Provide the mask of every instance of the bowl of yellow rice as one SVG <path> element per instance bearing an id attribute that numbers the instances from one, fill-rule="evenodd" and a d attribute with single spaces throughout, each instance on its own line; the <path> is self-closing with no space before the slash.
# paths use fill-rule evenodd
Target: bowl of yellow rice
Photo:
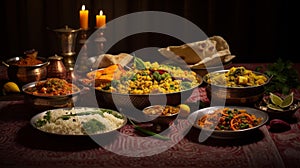
<path id="1" fill-rule="evenodd" d="M 176 106 L 185 102 L 189 97 L 195 88 L 202 84 L 202 78 L 193 71 L 170 65 L 165 65 L 154 62 L 155 63 L 145 62 L 145 66 L 142 68 L 137 67 L 128 69 L 126 70 L 122 67 L 114 65 L 107 69 L 115 69 L 110 71 L 114 74 L 106 76 L 109 73 L 102 73 L 106 75 L 94 80 L 93 86 L 98 104 L 102 107 L 114 109 L 127 114 L 129 116 L 133 114 L 135 118 L 143 118 L 144 114 L 142 112 L 143 109 L 154 104 L 159 105 L 167 105 Z M 107 80 L 107 78 L 111 78 L 111 80 Z"/>

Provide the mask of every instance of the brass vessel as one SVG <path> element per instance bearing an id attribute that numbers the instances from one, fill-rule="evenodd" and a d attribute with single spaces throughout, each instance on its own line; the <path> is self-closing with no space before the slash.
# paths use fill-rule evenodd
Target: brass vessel
<path id="1" fill-rule="evenodd" d="M 40 57 L 36 57 L 43 62 L 43 63 L 36 65 L 27 66 L 15 65 L 14 63 L 20 60 L 22 58 L 20 57 L 14 57 L 2 62 L 2 64 L 6 66 L 7 68 L 7 74 L 9 79 L 19 84 L 24 84 L 32 82 L 41 80 L 46 78 L 47 76 L 47 66 L 49 65 L 49 61 L 48 61 L 44 58 Z"/>
<path id="2" fill-rule="evenodd" d="M 50 78 L 56 78 L 65 79 L 66 77 L 67 72 L 62 60 L 64 58 L 56 55 L 53 56 L 52 56 L 48 58 L 50 63 L 50 64 L 47 68 L 47 77 Z"/>

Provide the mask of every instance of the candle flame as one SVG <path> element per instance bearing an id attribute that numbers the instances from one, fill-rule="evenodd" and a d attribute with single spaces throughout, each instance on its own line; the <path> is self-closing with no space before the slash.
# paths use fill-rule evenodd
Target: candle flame
<path id="1" fill-rule="evenodd" d="M 85 10 L 85 5 L 82 5 L 82 10 Z"/>
<path id="2" fill-rule="evenodd" d="M 99 13 L 102 17 L 103 14 L 103 11 L 101 9 Z"/>

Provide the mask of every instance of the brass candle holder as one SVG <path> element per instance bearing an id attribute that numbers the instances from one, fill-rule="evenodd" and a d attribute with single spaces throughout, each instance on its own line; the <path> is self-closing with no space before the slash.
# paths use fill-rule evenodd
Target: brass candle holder
<path id="1" fill-rule="evenodd" d="M 94 41 L 97 43 L 98 49 L 97 47 L 98 51 L 99 56 L 100 55 L 105 53 L 105 42 L 107 41 L 104 35 L 104 34 L 106 27 L 102 27 L 98 28 L 97 26 L 96 30 L 97 28 L 96 32 L 97 30 L 97 36 Z"/>
<path id="2" fill-rule="evenodd" d="M 87 72 L 87 68 L 85 64 L 85 63 L 88 58 L 87 44 L 89 36 L 89 29 L 81 29 L 80 33 L 79 31 L 78 47 L 79 51 L 80 51 L 76 61 L 75 70 L 75 75 L 80 75 L 78 76 L 85 74 Z"/>
<path id="3" fill-rule="evenodd" d="M 105 53 L 105 44 L 107 40 L 106 41 L 105 34 L 105 29 L 104 27 L 98 28 L 97 26 L 94 33 L 96 33 L 91 36 L 91 40 L 88 33 L 88 30 L 81 30 L 79 34 L 79 38 L 78 42 L 80 50 L 79 56 L 76 62 L 76 72 L 79 76 L 80 75 L 84 74 L 90 70 L 93 69 L 93 66 L 99 55 L 100 55 Z"/>
<path id="4" fill-rule="evenodd" d="M 81 46 L 85 45 L 85 44 L 88 39 L 89 35 L 88 36 L 89 29 L 81 29 L 81 31 L 79 33 L 79 45 Z"/>

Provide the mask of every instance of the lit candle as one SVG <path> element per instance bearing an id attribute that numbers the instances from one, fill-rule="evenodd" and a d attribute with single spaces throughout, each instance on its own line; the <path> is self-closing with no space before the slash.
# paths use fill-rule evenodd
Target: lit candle
<path id="1" fill-rule="evenodd" d="M 104 26 L 105 26 L 106 22 L 106 17 L 107 16 L 103 15 L 103 11 L 101 9 L 98 16 L 97 14 L 96 17 L 96 27 L 98 28 Z"/>
<path id="2" fill-rule="evenodd" d="M 81 28 L 86 30 L 87 28 L 88 30 L 88 15 L 89 11 L 87 10 L 85 10 L 85 5 L 82 5 L 82 9 L 80 11 L 80 26 Z"/>

